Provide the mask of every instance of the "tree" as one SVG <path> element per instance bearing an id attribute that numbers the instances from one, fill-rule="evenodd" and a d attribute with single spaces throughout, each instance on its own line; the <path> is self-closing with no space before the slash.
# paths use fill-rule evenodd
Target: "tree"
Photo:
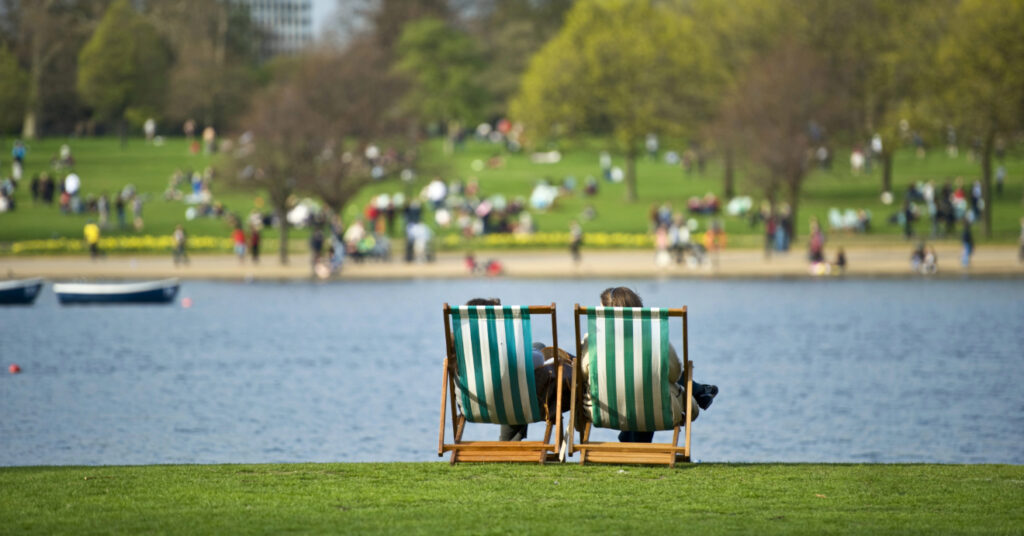
<path id="1" fill-rule="evenodd" d="M 393 52 L 407 24 L 425 18 L 434 18 L 447 21 L 451 15 L 448 5 L 448 0 L 420 0 L 416 1 L 400 0 L 378 0 L 374 2 L 366 2 L 373 6 L 364 9 L 363 13 L 370 21 L 374 38 L 384 54 L 390 56 Z"/>
<path id="2" fill-rule="evenodd" d="M 745 148 L 732 144 L 738 138 L 731 133 L 741 125 L 731 125 L 728 117 L 721 115 L 722 97 L 730 94 L 752 61 L 757 60 L 763 51 L 773 49 L 783 38 L 806 34 L 808 22 L 804 14 L 805 6 L 801 3 L 785 0 L 734 0 L 726 3 L 716 0 L 694 0 L 683 3 L 683 9 L 695 20 L 701 21 L 697 28 L 702 42 L 708 43 L 712 50 L 711 54 L 720 68 L 720 74 L 724 79 L 719 97 L 713 100 L 712 119 L 706 125 L 705 133 L 722 152 L 724 164 L 723 193 L 726 198 L 735 196 L 735 180 L 736 154 Z"/>
<path id="3" fill-rule="evenodd" d="M 396 71 L 409 77 L 411 84 L 404 101 L 409 110 L 424 122 L 445 124 L 451 120 L 463 123 L 479 120 L 488 101 L 488 97 L 480 82 L 484 66 L 483 58 L 472 38 L 464 32 L 436 18 L 426 18 L 405 25 L 398 43 Z"/>
<path id="4" fill-rule="evenodd" d="M 117 0 L 108 9 L 93 35 L 80 52 L 77 88 L 84 101 L 91 106 L 99 118 L 118 122 L 123 146 L 126 135 L 126 120 L 129 112 L 138 117 L 153 113 L 160 109 L 166 92 L 167 70 L 170 60 L 169 51 L 154 27 L 134 11 L 127 0 Z"/>
<path id="5" fill-rule="evenodd" d="M 882 138 L 882 190 L 892 192 L 893 157 L 898 146 L 908 134 L 900 128 L 900 123 L 908 118 L 905 114 L 923 94 L 933 90 L 931 86 L 935 45 L 946 31 L 954 0 L 909 0 L 898 2 L 883 0 L 861 0 L 856 2 L 812 2 L 805 5 L 806 15 L 813 23 L 807 25 L 807 44 L 824 54 L 835 89 L 847 101 L 844 126 L 863 140 L 877 134 Z"/>
<path id="6" fill-rule="evenodd" d="M 962 0 L 954 16 L 955 23 L 940 44 L 937 62 L 943 68 L 941 97 L 945 108 L 956 121 L 981 138 L 981 162 L 985 205 L 984 222 L 986 236 L 992 237 L 992 156 L 996 137 L 1024 127 L 1024 42 L 1019 33 L 1024 24 L 1024 0 L 989 1 L 985 0 Z"/>
<path id="7" fill-rule="evenodd" d="M 33 139 L 40 135 L 48 125 L 68 131 L 83 114 L 74 88 L 77 69 L 77 52 L 89 36 L 110 0 L 4 0 L 2 22 L 0 32 L 13 49 L 27 73 L 22 124 L 22 138 Z"/>
<path id="8" fill-rule="evenodd" d="M 521 77 L 527 68 L 529 59 L 545 43 L 561 29 L 565 15 L 574 3 L 570 0 L 477 0 L 475 4 L 477 15 L 466 23 L 480 45 L 480 49 L 486 60 L 485 70 L 480 81 L 492 99 L 486 114 L 491 117 L 507 115 L 508 104 L 519 88 Z"/>
<path id="9" fill-rule="evenodd" d="M 541 139 L 585 133 L 611 136 L 627 159 L 627 201 L 637 200 L 636 159 L 641 150 L 643 138 L 649 133 L 682 135 L 687 128 L 704 120 L 711 109 L 711 100 L 720 77 L 709 47 L 697 37 L 693 21 L 669 4 L 649 1 L 601 0 L 577 3 L 569 13 L 563 29 L 533 57 L 511 108 L 512 115 L 523 121 L 533 136 Z"/>
<path id="10" fill-rule="evenodd" d="M 258 59 L 260 33 L 254 26 L 248 11 L 243 4 L 235 4 L 222 0 L 151 0 L 147 5 L 147 15 L 173 48 L 175 60 L 169 74 L 169 87 L 164 114 L 169 119 L 180 122 L 190 118 L 199 119 L 203 124 L 215 126 L 219 130 L 226 130 L 229 121 L 242 112 L 255 84 L 256 63 Z"/>
<path id="11" fill-rule="evenodd" d="M 294 74 L 296 84 L 306 90 L 306 102 L 319 112 L 317 121 L 307 124 L 306 139 L 320 150 L 310 170 L 300 181 L 300 187 L 319 196 L 334 214 L 341 214 L 344 207 L 373 177 L 373 169 L 377 166 L 381 178 L 408 163 L 396 148 L 406 146 L 407 120 L 400 112 L 399 100 L 406 86 L 388 70 L 387 56 L 371 38 L 361 38 L 350 44 L 342 53 L 326 50 L 310 55 Z M 393 154 L 384 154 L 372 161 L 365 157 L 365 150 L 371 144 L 388 147 Z"/>
<path id="12" fill-rule="evenodd" d="M 25 91 L 27 87 L 27 76 L 18 64 L 16 59 L 9 49 L 4 45 L 0 44 L 0 133 L 5 133 L 14 130 L 23 117 L 25 102 Z"/>
<path id="13" fill-rule="evenodd" d="M 798 209 L 801 189 L 809 170 L 813 144 L 809 126 L 813 124 L 826 126 L 834 122 L 838 110 L 824 65 L 812 52 L 795 42 L 784 42 L 751 64 L 726 100 L 723 109 L 724 120 L 732 126 L 733 146 L 745 147 L 743 155 L 756 167 L 751 177 L 770 199 L 776 199 L 783 193 L 790 205 L 794 231 L 798 228 Z"/>
<path id="14" fill-rule="evenodd" d="M 229 163 L 232 168 L 228 173 L 245 186 L 265 190 L 270 198 L 270 204 L 281 225 L 281 263 L 287 263 L 288 223 L 286 217 L 289 197 L 298 192 L 318 194 L 333 214 L 340 214 L 347 203 L 370 180 L 373 164 L 388 168 L 388 162 L 368 162 L 364 155 L 366 146 L 371 143 L 384 143 L 394 136 L 407 131 L 400 116 L 395 113 L 402 86 L 391 74 L 386 63 L 386 54 L 370 39 L 359 39 L 341 53 L 326 48 L 300 56 L 275 76 L 273 84 L 256 94 L 250 111 L 240 124 L 252 141 L 241 149 Z"/>

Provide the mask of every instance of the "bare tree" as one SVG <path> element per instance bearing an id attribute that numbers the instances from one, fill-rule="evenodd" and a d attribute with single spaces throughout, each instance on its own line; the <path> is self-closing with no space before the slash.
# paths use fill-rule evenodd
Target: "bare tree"
<path id="1" fill-rule="evenodd" d="M 373 142 L 384 147 L 391 146 L 404 130 L 402 119 L 394 111 L 403 86 L 392 77 L 384 55 L 372 39 L 356 40 L 341 52 L 327 48 L 313 51 L 299 58 L 279 75 L 276 82 L 255 97 L 250 114 L 240 123 L 250 142 L 240 147 L 233 162 L 233 174 L 245 185 L 266 190 L 275 214 L 281 223 L 281 263 L 287 263 L 288 199 L 295 192 L 308 192 L 319 196 L 333 213 L 340 214 L 344 206 L 371 178 L 374 166 L 386 173 L 396 168 L 402 161 L 384 150 L 379 158 L 368 159 L 364 149 Z"/>
<path id="2" fill-rule="evenodd" d="M 812 51 L 792 43 L 784 43 L 769 52 L 747 69 L 734 90 L 725 100 L 722 120 L 731 139 L 728 146 L 742 149 L 743 155 L 755 168 L 750 175 L 752 181 L 770 199 L 786 198 L 790 206 L 794 230 L 798 227 L 797 211 L 802 187 L 809 171 L 813 144 L 811 133 L 812 125 L 827 129 L 834 119 L 839 108 L 822 64 Z"/>

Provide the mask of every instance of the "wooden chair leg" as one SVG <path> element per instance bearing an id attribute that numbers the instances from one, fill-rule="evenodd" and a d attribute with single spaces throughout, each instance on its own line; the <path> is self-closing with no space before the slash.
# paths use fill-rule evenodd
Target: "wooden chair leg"
<path id="1" fill-rule="evenodd" d="M 442 391 L 440 411 L 440 425 L 439 438 L 438 455 L 443 456 L 444 439 L 445 417 L 446 407 L 448 395 L 447 389 L 448 383 L 448 362 L 446 358 L 445 362 L 442 383 Z"/>
<path id="2" fill-rule="evenodd" d="M 454 436 L 455 441 L 453 442 L 457 443 L 461 441 L 466 421 L 465 416 L 463 415 L 459 415 Z"/>

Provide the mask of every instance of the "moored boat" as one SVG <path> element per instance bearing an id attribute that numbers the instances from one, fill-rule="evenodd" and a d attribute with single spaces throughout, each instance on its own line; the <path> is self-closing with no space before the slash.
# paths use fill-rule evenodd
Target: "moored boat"
<path id="1" fill-rule="evenodd" d="M 29 305 L 33 303 L 40 293 L 44 281 L 40 278 L 33 278 L 29 279 L 0 281 L 0 305 Z"/>
<path id="2" fill-rule="evenodd" d="M 54 284 L 53 288 L 61 304 L 112 303 L 169 303 L 173 301 L 179 289 L 179 279 L 167 279 L 158 281 L 131 283 L 70 283 Z"/>

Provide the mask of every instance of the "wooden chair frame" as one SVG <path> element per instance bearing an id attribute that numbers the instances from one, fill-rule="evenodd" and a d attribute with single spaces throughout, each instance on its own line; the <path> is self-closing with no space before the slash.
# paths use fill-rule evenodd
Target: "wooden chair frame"
<path id="1" fill-rule="evenodd" d="M 688 339 L 687 308 L 668 309 L 668 317 L 681 317 L 683 332 L 683 376 L 686 382 L 684 423 L 674 426 L 672 443 L 644 443 L 590 442 L 589 437 L 592 424 L 584 413 L 582 394 L 583 385 L 582 368 L 583 351 L 580 324 L 580 317 L 593 314 L 592 308 L 581 308 L 579 304 L 575 304 L 574 311 L 577 358 L 574 362 L 570 408 L 569 429 L 567 435 L 567 452 L 569 456 L 580 453 L 580 464 L 597 463 L 666 465 L 673 468 L 677 461 L 689 462 L 691 445 L 692 379 L 693 364 L 688 357 Z M 583 423 L 578 444 L 573 443 L 575 428 L 578 423 Z M 678 445 L 681 428 L 685 429 L 685 438 L 683 447 Z"/>
<path id="2" fill-rule="evenodd" d="M 550 422 L 545 414 L 546 427 L 543 441 L 462 441 L 462 435 L 467 421 L 456 401 L 457 356 L 451 326 L 452 309 L 446 302 L 443 307 L 446 342 L 446 356 L 444 360 L 438 452 L 439 457 L 450 451 L 451 455 L 450 463 L 467 462 L 534 462 L 542 464 L 558 460 L 558 449 L 562 442 L 562 402 L 563 364 L 570 364 L 556 350 L 555 359 L 557 374 L 556 415 L 555 422 Z M 551 315 L 552 346 L 558 348 L 556 312 L 555 303 L 548 306 L 531 306 L 527 308 L 530 314 Z M 453 443 L 445 443 L 446 411 L 450 411 L 451 417 Z M 555 431 L 555 440 L 551 443 L 552 427 Z M 446 410 L 446 403 L 451 407 Z"/>

